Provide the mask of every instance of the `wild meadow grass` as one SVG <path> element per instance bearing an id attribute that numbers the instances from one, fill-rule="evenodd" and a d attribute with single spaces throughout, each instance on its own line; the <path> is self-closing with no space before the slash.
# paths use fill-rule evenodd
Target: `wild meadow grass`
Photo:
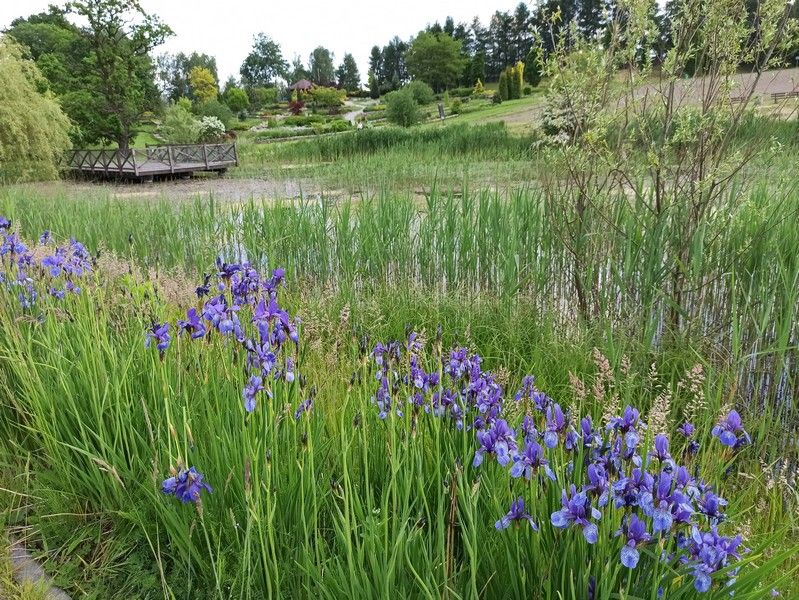
<path id="1" fill-rule="evenodd" d="M 39 296 L 36 311 L 22 311 L 15 295 L 2 296 L 3 321 L 16 323 L 2 341 L 3 439 L 9 440 L 6 460 L 22 469 L 10 482 L 32 506 L 13 505 L 17 525 L 27 532 L 49 513 L 77 529 L 98 527 L 137 538 L 153 558 L 149 569 L 131 561 L 149 594 L 191 598 L 304 596 L 519 597 L 658 597 L 694 597 L 694 563 L 682 564 L 676 556 L 660 563 L 660 551 L 677 552 L 680 539 L 663 533 L 639 548 L 640 567 L 629 569 L 619 563 L 622 539 L 614 536 L 626 511 L 612 500 L 602 505 L 600 489 L 590 504 L 603 507 L 593 542 L 576 527 L 562 531 L 549 524 L 570 482 L 588 482 L 584 464 L 593 451 L 585 434 L 577 438 L 578 416 L 591 416 L 598 436 L 613 435 L 603 426 L 628 403 L 642 409 L 624 435 L 636 430 L 647 469 L 662 478 L 663 459 L 646 457 L 656 435 L 690 419 L 697 431 L 686 439 L 673 434 L 671 453 L 703 487 L 728 499 L 730 504 L 694 519 L 703 529 L 717 522 L 724 537 L 744 532 L 750 552 L 719 561 L 710 598 L 734 589 L 737 597 L 756 598 L 790 585 L 789 489 L 780 479 L 782 464 L 759 465 L 776 432 L 750 415 L 745 424 L 752 442 L 731 451 L 711 431 L 730 410 L 729 385 L 735 374 L 700 364 L 682 371 L 664 358 L 652 367 L 621 355 L 616 369 L 586 341 L 569 344 L 536 330 L 536 319 L 521 315 L 515 326 L 531 325 L 527 357 L 536 370 L 536 391 L 504 365 L 502 356 L 487 356 L 474 373 L 477 358 L 456 359 L 447 348 L 510 334 L 484 331 L 413 336 L 388 349 L 352 331 L 352 314 L 343 309 L 337 320 L 319 316 L 321 299 L 303 301 L 281 318 L 283 290 L 270 283 L 265 296 L 276 301 L 268 332 L 275 350 L 280 331 L 305 307 L 309 322 L 299 324 L 299 346 L 286 337 L 261 391 L 252 388 L 253 350 L 246 350 L 260 308 L 238 275 L 222 277 L 228 302 L 240 304 L 235 320 L 247 331 L 241 336 L 222 322 L 204 321 L 207 331 L 191 340 L 197 329 L 177 324 L 186 312 L 153 296 L 151 282 L 99 264 L 93 274 L 73 277 L 30 269 L 30 273 L 58 290 L 65 280 L 81 281 L 82 292 Z M 484 440 L 472 429 L 491 414 L 520 428 L 523 416 L 534 417 L 554 475 L 512 478 L 497 446 L 476 460 Z M 457 390 L 457 360 L 470 361 L 462 428 L 451 404 L 443 414 L 436 408 L 446 390 Z M 525 520 L 505 530 L 495 525 L 520 495 L 539 530 L 535 532 Z M 195 467 L 212 489 L 168 487 L 190 467 Z M 560 403 L 567 414 L 564 424 L 550 424 L 551 414 L 534 408 L 539 403 Z M 67 562 L 71 553 L 94 551 L 67 539 L 51 553 Z M 205 314 L 219 290 L 213 277 L 208 280 L 209 297 L 186 301 Z M 469 408 L 473 398 L 491 399 L 493 409 Z M 471 395 L 467 388 L 484 386 L 503 395 Z M 629 456 L 623 462 L 614 478 L 630 474 Z M 287 378 L 287 359 L 293 357 L 295 376 Z M 98 578 L 118 582 L 119 574 L 99 573 Z M 731 587 L 725 588 L 734 567 L 741 567 Z M 516 401 L 513 390 L 528 390 Z"/>
<path id="2" fill-rule="evenodd" d="M 576 262 L 558 213 L 535 182 L 492 188 L 430 182 L 422 196 L 387 185 L 346 200 L 314 197 L 228 204 L 205 198 L 182 202 L 40 195 L 23 187 L 0 191 L 0 213 L 13 222 L 4 228 L 0 298 L 0 474 L 3 515 L 74 596 L 169 598 L 357 597 L 488 598 L 727 598 L 796 596 L 796 399 L 799 292 L 799 198 L 784 153 L 762 163 L 768 176 L 732 186 L 691 239 L 678 327 L 670 323 L 674 245 L 681 241 L 681 214 L 646 211 L 646 183 L 635 194 L 597 199 L 604 210 L 588 215 L 586 243 Z M 440 161 L 462 169 L 529 163 L 527 142 L 505 140 L 500 129 L 452 132 L 447 128 L 317 144 L 273 149 L 292 164 L 329 160 L 351 180 L 403 158 L 421 179 Z M 589 314 L 576 310 L 574 276 L 577 267 L 591 285 Z M 636 465 L 648 473 L 653 484 L 624 495 Z M 28 261 L 11 247 L 22 240 L 32 252 Z M 564 515 L 561 493 L 577 486 Z M 634 532 L 632 514 L 645 523 L 644 535 Z M 587 508 L 585 522 L 568 520 Z"/>

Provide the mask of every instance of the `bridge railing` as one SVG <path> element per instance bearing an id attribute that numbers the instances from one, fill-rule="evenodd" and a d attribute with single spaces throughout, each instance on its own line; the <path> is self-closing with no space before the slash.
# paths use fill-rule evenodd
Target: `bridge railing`
<path id="1" fill-rule="evenodd" d="M 136 148 L 125 151 L 117 150 L 73 150 L 65 156 L 65 168 L 93 173 L 145 175 L 152 174 L 165 174 L 197 170 L 206 170 L 224 168 L 238 165 L 236 144 L 200 144 L 198 145 L 177 145 L 149 146 L 143 149 Z"/>

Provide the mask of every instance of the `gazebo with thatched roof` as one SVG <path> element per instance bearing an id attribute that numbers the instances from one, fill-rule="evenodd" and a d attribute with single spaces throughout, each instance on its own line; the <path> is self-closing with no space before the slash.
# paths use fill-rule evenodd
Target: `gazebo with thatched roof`
<path id="1" fill-rule="evenodd" d="M 302 79 L 289 86 L 289 90 L 298 92 L 296 93 L 299 100 L 303 92 L 309 91 L 313 88 L 314 84 L 310 81 L 306 79 Z"/>

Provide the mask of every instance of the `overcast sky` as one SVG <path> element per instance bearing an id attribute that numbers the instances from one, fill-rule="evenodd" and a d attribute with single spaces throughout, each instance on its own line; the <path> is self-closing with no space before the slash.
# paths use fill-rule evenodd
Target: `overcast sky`
<path id="1" fill-rule="evenodd" d="M 365 83 L 370 49 L 374 45 L 385 45 L 395 34 L 406 40 L 428 24 L 453 16 L 456 22 L 469 22 L 477 15 L 485 25 L 496 10 L 512 11 L 520 0 L 372 0 L 366 1 L 302 0 L 140 0 L 146 11 L 157 14 L 174 30 L 175 36 L 155 52 L 199 51 L 215 56 L 221 81 L 232 75 L 238 77 L 240 64 L 249 52 L 254 34 L 264 32 L 280 44 L 285 58 L 290 63 L 297 53 L 307 66 L 308 57 L 315 46 L 322 45 L 334 52 L 337 67 L 346 51 L 352 53 L 358 62 L 361 78 Z M 50 4 L 64 4 L 53 0 L 0 0 L 0 29 L 6 28 L 14 18 L 42 11 Z"/>

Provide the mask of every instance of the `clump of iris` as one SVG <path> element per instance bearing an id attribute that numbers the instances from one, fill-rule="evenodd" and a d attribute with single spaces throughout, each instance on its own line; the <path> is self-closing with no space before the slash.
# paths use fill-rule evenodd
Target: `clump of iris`
<path id="1" fill-rule="evenodd" d="M 628 569 L 638 568 L 641 557 L 640 549 L 657 541 L 671 543 L 676 552 L 651 552 L 658 560 L 682 566 L 692 575 L 696 592 L 711 590 L 714 573 L 726 572 L 727 584 L 734 582 L 738 568 L 731 568 L 743 550 L 741 537 L 719 534 L 719 526 L 727 520 L 723 510 L 727 503 L 682 460 L 690 461 L 699 449 L 694 425 L 686 422 L 677 429 L 683 441 L 680 457 L 672 454 L 670 437 L 659 433 L 647 444 L 646 428 L 636 407 L 628 406 L 620 414 L 610 418 L 604 430 L 594 426 L 591 417 L 572 414 L 535 386 L 535 378 L 529 375 L 522 380 L 522 387 L 509 400 L 491 373 L 482 369 L 483 359 L 464 348 L 455 348 L 427 371 L 424 366 L 423 350 L 412 333 L 407 342 L 378 343 L 370 353 L 375 369 L 376 389 L 372 399 L 380 418 L 402 417 L 407 409 L 450 421 L 457 430 L 473 430 L 476 441 L 472 467 L 485 469 L 489 459 L 515 479 L 523 478 L 542 486 L 561 484 L 561 507 L 548 516 L 553 527 L 565 530 L 578 529 L 588 544 L 602 543 L 597 524 L 611 511 L 621 511 L 621 526 L 616 533 L 620 563 Z M 752 441 L 735 410 L 723 417 L 712 432 L 722 446 L 738 450 Z M 525 505 L 525 496 L 518 496 L 494 526 L 500 531 L 515 523 L 529 523 L 531 530 L 538 530 L 535 514 L 541 507 Z M 522 414 L 520 426 L 515 427 L 505 414 Z M 575 460 L 582 460 L 584 469 L 575 470 Z M 513 412 L 505 409 L 509 402 L 515 403 Z"/>

